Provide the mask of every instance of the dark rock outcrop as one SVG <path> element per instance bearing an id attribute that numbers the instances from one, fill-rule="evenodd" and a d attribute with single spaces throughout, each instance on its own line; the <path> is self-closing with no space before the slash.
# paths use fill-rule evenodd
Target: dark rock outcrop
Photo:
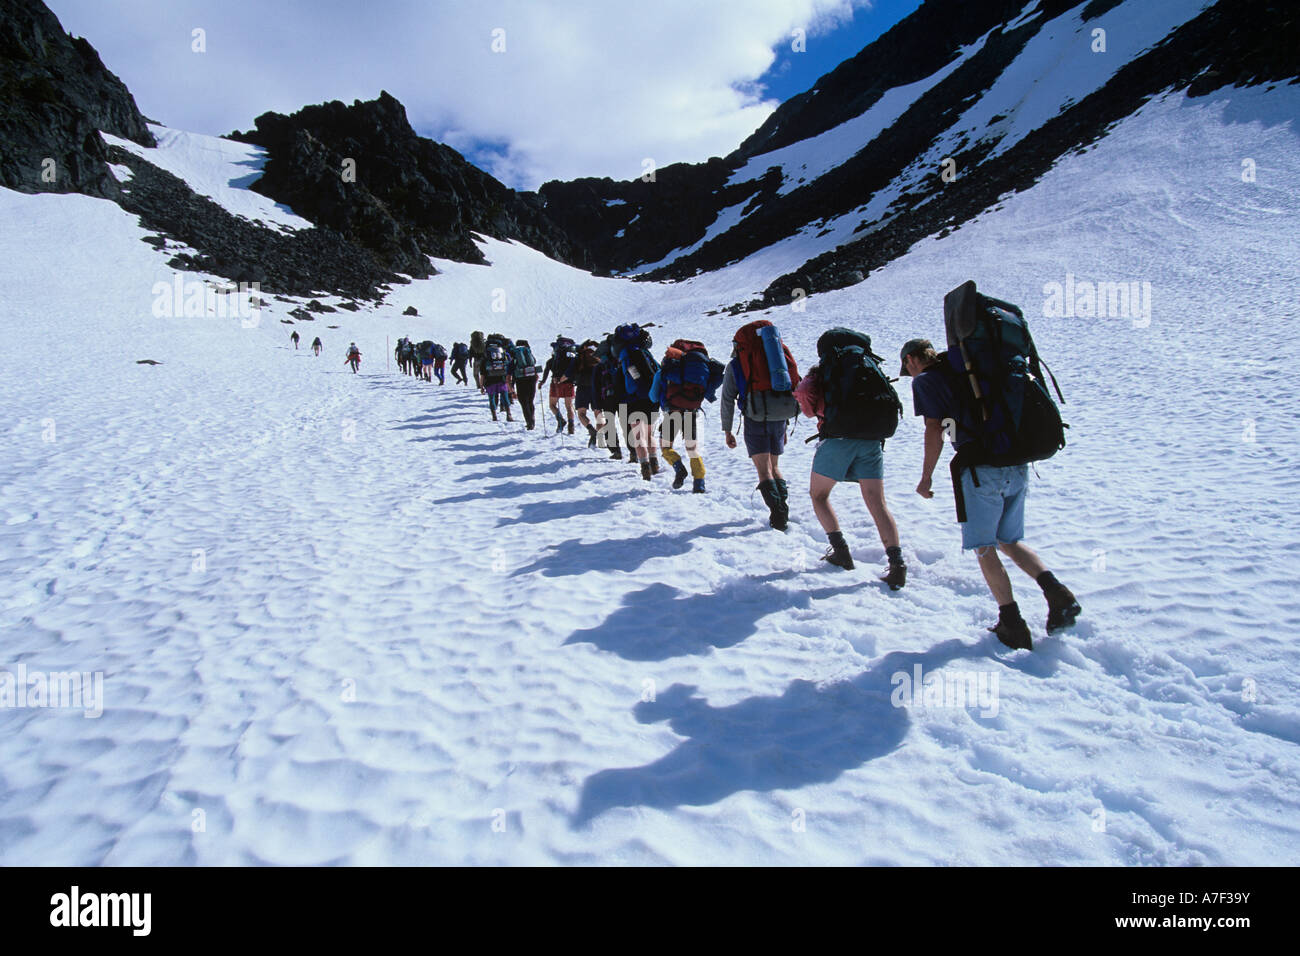
<path id="1" fill-rule="evenodd" d="M 556 260 L 585 266 L 585 256 L 544 213 L 542 201 L 534 194 L 515 192 L 468 162 L 456 150 L 417 135 L 410 126 L 403 105 L 385 91 L 375 100 L 346 105 L 337 101 L 305 108 L 289 116 L 269 112 L 257 118 L 255 131 L 231 134 L 233 138 L 266 148 L 270 157 L 253 189 L 288 206 L 320 227 L 327 227 L 368 250 L 394 270 L 421 278 L 430 274 L 427 256 L 477 263 L 485 262 L 471 235 L 475 233 L 522 241 Z"/>
<path id="2" fill-rule="evenodd" d="M 106 166 L 107 148 L 98 132 L 102 130 L 150 147 L 155 142 L 127 87 L 107 69 L 89 42 L 66 34 L 55 16 L 38 0 L 3 0 L 3 13 L 0 17 L 0 185 L 22 192 L 78 192 L 105 198 L 118 198 L 119 184 Z"/>

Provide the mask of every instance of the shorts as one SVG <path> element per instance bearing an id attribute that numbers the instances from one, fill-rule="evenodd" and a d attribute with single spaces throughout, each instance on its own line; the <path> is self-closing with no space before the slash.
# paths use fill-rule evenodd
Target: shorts
<path id="1" fill-rule="evenodd" d="M 626 423 L 628 428 L 638 424 L 652 424 L 658 413 L 659 409 L 657 404 L 647 399 L 635 399 L 628 400 L 625 404 L 627 419 Z"/>
<path id="2" fill-rule="evenodd" d="M 664 445 L 672 445 L 679 435 L 685 443 L 695 443 L 697 435 L 699 414 L 699 410 L 689 410 L 669 409 L 663 411 L 659 429 L 659 436 Z"/>
<path id="3" fill-rule="evenodd" d="M 743 417 L 743 437 L 747 453 L 751 456 L 759 454 L 781 455 L 784 450 L 786 438 L 787 422 L 783 420 L 761 422 Z"/>
<path id="4" fill-rule="evenodd" d="M 1028 465 L 1004 467 L 977 466 L 979 485 L 974 484 L 972 469 L 963 469 L 961 476 L 967 520 L 962 525 L 962 549 L 969 550 L 1020 541 L 1024 536 L 1024 507 L 1028 483 Z"/>
<path id="5" fill-rule="evenodd" d="M 431 366 L 433 363 L 433 359 L 421 359 L 421 365 L 425 367 Z"/>
<path id="6" fill-rule="evenodd" d="M 595 390 L 589 387 L 577 387 L 576 394 L 575 404 L 577 408 L 589 409 L 597 407 L 597 400 Z"/>
<path id="7" fill-rule="evenodd" d="M 856 481 L 876 479 L 883 479 L 883 442 L 877 440 L 846 438 L 829 438 L 821 441 L 815 453 L 812 472 L 837 481 Z"/>
<path id="8" fill-rule="evenodd" d="M 575 386 L 573 382 L 558 383 L 553 380 L 550 385 L 549 396 L 551 399 L 564 398 L 572 399 L 575 394 Z"/>
<path id="9" fill-rule="evenodd" d="M 485 393 L 489 395 L 499 394 L 504 395 L 508 395 L 508 386 L 506 382 L 498 382 L 500 383 L 489 384 L 485 386 Z"/>

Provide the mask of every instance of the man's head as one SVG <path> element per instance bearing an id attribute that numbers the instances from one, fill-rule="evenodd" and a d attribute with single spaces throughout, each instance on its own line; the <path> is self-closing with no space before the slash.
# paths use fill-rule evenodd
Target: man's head
<path id="1" fill-rule="evenodd" d="M 899 375 L 904 377 L 918 374 L 937 361 L 937 356 L 930 340 L 917 338 L 909 341 L 900 350 L 901 367 Z"/>

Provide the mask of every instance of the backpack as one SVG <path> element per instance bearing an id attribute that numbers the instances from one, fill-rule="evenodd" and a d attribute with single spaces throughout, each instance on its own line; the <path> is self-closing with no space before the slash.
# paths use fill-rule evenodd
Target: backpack
<path id="1" fill-rule="evenodd" d="M 466 358 L 468 354 L 468 349 L 464 342 L 456 342 L 453 346 L 451 354 L 452 360 L 458 362 Z"/>
<path id="2" fill-rule="evenodd" d="M 704 344 L 690 340 L 680 339 L 673 342 L 665 354 L 661 369 L 663 386 L 663 407 L 683 410 L 694 410 L 700 408 L 704 400 L 716 401 L 716 389 L 722 382 L 726 367 L 709 356 Z"/>
<path id="3" fill-rule="evenodd" d="M 508 360 L 505 350 L 498 344 L 494 342 L 485 346 L 485 351 L 482 363 L 482 374 L 485 380 L 490 379 L 497 381 L 504 380 L 507 374 Z"/>
<path id="4" fill-rule="evenodd" d="M 480 331 L 474 331 L 471 333 L 470 346 L 469 350 L 473 354 L 482 355 L 485 345 L 484 334 Z"/>
<path id="5" fill-rule="evenodd" d="M 625 390 L 629 398 L 647 398 L 653 381 L 659 370 L 659 365 L 649 351 L 652 341 L 648 331 L 635 324 L 617 326 L 614 333 L 615 347 L 619 349 L 619 365 L 623 373 Z"/>
<path id="6" fill-rule="evenodd" d="M 783 343 L 775 326 L 767 320 L 757 320 L 741 328 L 734 338 L 742 381 L 738 382 L 738 402 L 742 407 L 748 392 L 767 391 L 792 394 L 800 379 L 796 362 L 789 350 Z"/>
<path id="7" fill-rule="evenodd" d="M 1013 466 L 1048 459 L 1065 446 L 1064 423 L 1043 379 L 1043 367 L 1022 311 L 1017 306 L 978 293 L 972 279 L 944 296 L 948 378 L 961 411 L 960 425 L 975 439 L 963 446 L 961 457 L 964 465 Z M 1057 396 L 1064 403 L 1059 387 L 1048 369 Z"/>
<path id="8" fill-rule="evenodd" d="M 537 375 L 534 357 L 530 347 L 526 340 L 519 340 L 514 349 L 512 355 L 515 366 L 514 378 L 531 378 Z"/>
<path id="9" fill-rule="evenodd" d="M 825 405 L 825 414 L 817 437 L 824 438 L 852 438 L 884 441 L 895 434 L 903 414 L 903 407 L 897 393 L 880 365 L 882 358 L 873 353 L 869 336 L 838 326 L 822 334 L 817 343 L 819 360 L 818 375 Z"/>
<path id="10" fill-rule="evenodd" d="M 434 344 L 433 349 L 433 354 L 434 358 L 441 361 L 447 359 L 447 353 L 444 347 L 440 344 Z"/>
<path id="11" fill-rule="evenodd" d="M 557 377 L 561 376 L 572 379 L 578 353 L 578 349 L 573 339 L 565 337 L 558 337 L 552 347 L 552 355 L 553 371 Z"/>
<path id="12" fill-rule="evenodd" d="M 434 344 L 430 341 L 426 340 L 419 343 L 416 349 L 422 361 L 431 360 L 434 353 Z"/>

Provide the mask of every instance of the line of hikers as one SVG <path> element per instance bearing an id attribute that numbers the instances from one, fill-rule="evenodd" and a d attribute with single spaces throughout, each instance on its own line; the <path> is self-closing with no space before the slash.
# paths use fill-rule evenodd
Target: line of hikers
<path id="1" fill-rule="evenodd" d="M 394 353 L 399 370 L 431 383 L 435 375 L 440 385 L 445 385 L 446 364 L 449 356 L 452 362 L 453 378 L 463 384 L 467 382 L 465 370 L 469 355 L 468 347 L 463 343 L 454 343 L 450 356 L 444 345 L 428 340 L 415 343 L 408 337 L 403 337 L 397 341 Z"/>
<path id="2" fill-rule="evenodd" d="M 656 360 L 648 328 L 631 322 L 596 340 L 557 336 L 541 369 L 527 340 L 474 331 L 468 344 L 453 345 L 452 363 L 473 363 L 474 384 L 486 395 L 493 420 L 514 421 L 512 401 L 518 399 L 527 430 L 534 430 L 536 390 L 550 380 L 548 403 L 558 433 L 575 431 L 575 415 L 588 432 L 588 447 L 609 449 L 611 459 L 624 459 L 623 446 L 646 482 L 660 471 L 659 455 L 674 469 L 673 487 L 680 490 L 690 476 L 694 493 L 705 493 L 705 468 L 698 442 L 702 403 L 721 400 L 721 425 L 727 448 L 737 448 L 736 418 L 774 529 L 787 530 L 790 492 L 779 465 L 791 421 L 801 413 L 818 423 L 809 492 L 813 512 L 829 539 L 825 562 L 853 570 L 853 557 L 829 498 L 837 482 L 856 482 L 885 550 L 888 566 L 881 578 L 893 591 L 905 587 L 907 575 L 897 524 L 885 500 L 883 450 L 904 416 L 902 404 L 867 335 L 845 328 L 831 328 L 817 339 L 818 362 L 803 375 L 775 325 L 758 319 L 735 332 L 729 362 L 722 364 L 698 341 L 677 338 Z M 973 550 L 1000 611 L 998 621 L 990 629 L 1007 647 L 1032 649 L 1032 637 L 1017 604 L 999 551 L 1036 580 L 1048 601 L 1047 633 L 1072 625 L 1081 611 L 1078 601 L 1023 541 L 1029 463 L 1047 458 L 1064 446 L 1064 422 L 1043 381 L 1042 364 L 1019 308 L 981 294 L 970 281 L 944 297 L 948 351 L 938 353 L 927 339 L 912 339 L 900 349 L 900 376 L 912 378 L 914 413 L 925 421 L 922 475 L 915 491 L 927 500 L 945 439 L 956 449 L 950 468 L 964 550 Z"/>

